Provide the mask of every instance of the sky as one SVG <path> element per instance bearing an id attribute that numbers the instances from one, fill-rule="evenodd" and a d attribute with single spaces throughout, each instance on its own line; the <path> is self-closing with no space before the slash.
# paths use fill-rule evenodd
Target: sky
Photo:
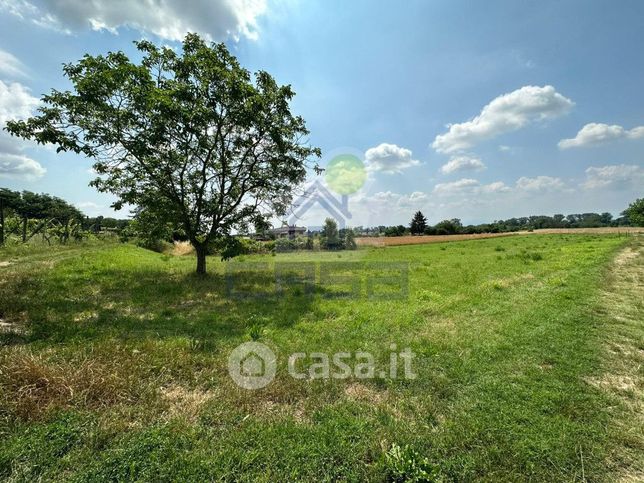
<path id="1" fill-rule="evenodd" d="M 43 93 L 70 87 L 62 74 L 62 64 L 80 59 L 86 52 L 93 55 L 120 50 L 135 57 L 133 41 L 144 38 L 177 48 L 186 32 L 196 32 L 213 41 L 223 41 L 249 71 L 266 70 L 282 84 L 291 84 L 296 94 L 291 109 L 306 119 L 311 144 L 322 148 L 322 168 L 338 155 L 351 154 L 361 161 L 367 174 L 365 183 L 348 197 L 348 226 L 408 224 L 414 212 L 421 209 L 432 225 L 442 219 L 459 218 L 466 224 L 537 214 L 608 212 L 617 215 L 644 191 L 644 3 L 638 0 L 612 1 L 427 1 L 163 0 L 0 0 L 0 129 L 10 119 L 24 118 L 35 113 Z M 90 159 L 12 138 L 4 131 L 0 133 L 0 187 L 50 193 L 70 201 L 89 215 L 127 217 L 127 212 L 114 213 L 110 207 L 114 199 L 87 186 L 93 177 Z M 326 214 L 322 206 L 316 205 L 297 220 L 300 225 L 320 225 Z"/>

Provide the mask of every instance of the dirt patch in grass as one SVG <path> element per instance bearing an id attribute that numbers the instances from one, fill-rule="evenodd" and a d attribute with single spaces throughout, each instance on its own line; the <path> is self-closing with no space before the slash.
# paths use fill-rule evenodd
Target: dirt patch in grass
<path id="1" fill-rule="evenodd" d="M 389 237 L 362 237 L 356 238 L 356 243 L 360 246 L 392 246 L 416 244 L 436 243 L 452 241 L 457 241 L 500 237 L 514 235 L 517 233 L 491 233 L 488 234 L 454 235 L 433 235 L 411 236 Z"/>
<path id="2" fill-rule="evenodd" d="M 168 405 L 168 409 L 167 414 L 171 417 L 184 417 L 190 421 L 195 421 L 203 405 L 216 395 L 214 392 L 200 389 L 190 389 L 180 385 L 174 384 L 161 389 L 161 395 Z"/>
<path id="3" fill-rule="evenodd" d="M 384 402 L 388 396 L 386 391 L 378 391 L 360 383 L 354 382 L 345 387 L 344 392 L 347 398 L 352 401 L 369 402 L 376 405 Z"/>
<path id="4" fill-rule="evenodd" d="M 637 234 L 644 233 L 644 228 L 632 227 L 603 227 L 599 228 L 559 229 L 542 229 L 531 231 L 526 231 L 503 233 L 466 234 L 458 235 L 431 235 L 411 236 L 389 237 L 360 237 L 356 238 L 356 243 L 360 246 L 374 246 L 379 247 L 418 244 L 435 243 L 492 238 L 516 235 L 539 234 Z"/>

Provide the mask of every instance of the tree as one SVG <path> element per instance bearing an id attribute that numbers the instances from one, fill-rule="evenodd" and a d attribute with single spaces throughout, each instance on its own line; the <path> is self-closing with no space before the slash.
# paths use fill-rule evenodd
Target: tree
<path id="1" fill-rule="evenodd" d="M 435 225 L 436 234 L 441 235 L 450 235 L 459 233 L 462 229 L 462 225 L 460 219 L 456 219 L 444 220 L 440 222 Z"/>
<path id="2" fill-rule="evenodd" d="M 355 239 L 355 233 L 353 229 L 348 229 L 345 231 L 344 242 L 343 244 L 345 249 L 349 250 L 353 250 L 357 249 L 357 245 Z"/>
<path id="3" fill-rule="evenodd" d="M 337 225 L 336 221 L 331 218 L 326 218 L 324 226 L 321 232 L 320 245 L 324 248 L 331 250 L 340 248 L 341 244 Z"/>
<path id="4" fill-rule="evenodd" d="M 410 231 L 412 235 L 423 234 L 425 229 L 427 226 L 427 218 L 423 215 L 421 211 L 417 211 L 414 215 L 411 222 L 410 227 Z"/>
<path id="5" fill-rule="evenodd" d="M 638 199 L 631 203 L 629 206 L 622 214 L 627 217 L 631 226 L 637 226 L 644 227 L 644 198 Z"/>
<path id="6" fill-rule="evenodd" d="M 127 204 L 144 208 L 161 221 L 181 225 L 197 254 L 197 273 L 206 273 L 206 249 L 214 242 L 234 248 L 233 230 L 243 231 L 248 224 L 285 212 L 292 199 L 293 188 L 305 180 L 307 158 L 320 155 L 320 150 L 305 143 L 308 131 L 302 118 L 291 114 L 289 103 L 295 94 L 289 85 L 279 86 L 268 73 L 259 70 L 253 79 L 223 44 L 208 44 L 195 34 L 187 34 L 180 54 L 167 47 L 158 47 L 147 41 L 134 42 L 142 55 L 141 63 L 133 63 L 122 51 L 96 56 L 85 55 L 78 63 L 65 65 L 63 70 L 73 86 L 72 91 L 53 91 L 43 97 L 39 114 L 25 121 L 9 121 L 6 128 L 11 134 L 58 146 L 58 151 L 71 151 L 92 158 L 98 177 L 90 183 L 100 191 L 115 194 L 118 200 L 113 206 L 118 209 Z M 224 250 L 229 257 L 235 251 Z"/>
<path id="7" fill-rule="evenodd" d="M 384 235 L 390 237 L 397 236 L 404 236 L 406 231 L 406 227 L 403 225 L 396 225 L 398 226 L 393 226 L 385 228 Z"/>
<path id="8" fill-rule="evenodd" d="M 20 201 L 20 192 L 15 192 L 5 188 L 0 188 L 0 246 L 4 245 L 5 239 L 5 210 L 15 210 L 18 205 Z"/>

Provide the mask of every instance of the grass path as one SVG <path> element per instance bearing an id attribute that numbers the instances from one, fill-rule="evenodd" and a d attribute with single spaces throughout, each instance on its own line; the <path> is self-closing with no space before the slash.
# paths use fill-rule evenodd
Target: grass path
<path id="1" fill-rule="evenodd" d="M 607 408 L 611 419 L 610 432 L 613 443 L 607 463 L 614 473 L 615 480 L 633 482 L 644 482 L 644 240 L 640 237 L 635 239 L 617 255 L 607 271 L 605 284 L 598 308 L 598 314 L 604 321 L 605 335 L 603 360 L 604 372 L 599 378 L 589 380 L 589 383 L 597 387 L 609 396 L 611 403 Z"/>

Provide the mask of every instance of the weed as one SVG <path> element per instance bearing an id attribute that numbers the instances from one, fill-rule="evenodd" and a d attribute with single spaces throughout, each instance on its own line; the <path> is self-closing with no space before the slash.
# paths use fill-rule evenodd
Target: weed
<path id="1" fill-rule="evenodd" d="M 439 472 L 437 467 L 429 462 L 428 458 L 422 457 L 414 450 L 408 446 L 401 447 L 394 442 L 385 456 L 387 474 L 390 481 L 397 482 L 431 482 L 438 481 Z"/>

